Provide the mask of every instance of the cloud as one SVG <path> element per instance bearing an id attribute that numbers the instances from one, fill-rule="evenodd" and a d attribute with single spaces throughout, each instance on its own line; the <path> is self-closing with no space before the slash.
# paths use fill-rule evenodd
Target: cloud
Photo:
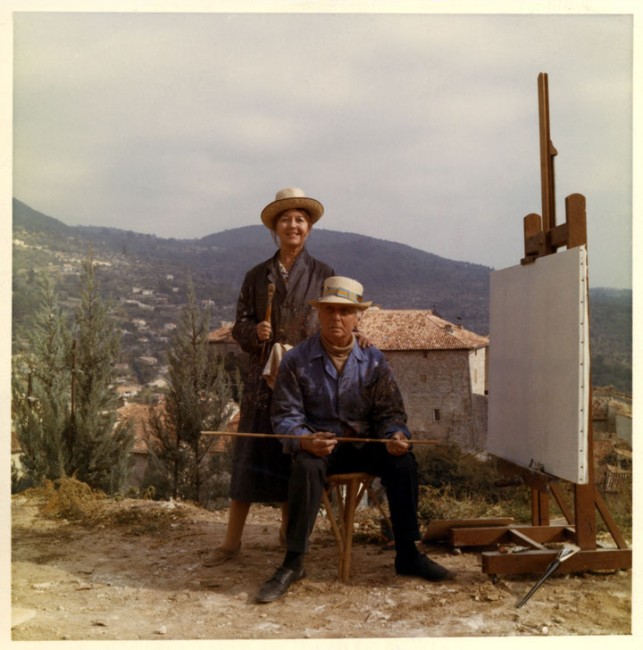
<path id="1" fill-rule="evenodd" d="M 440 255 L 500 267 L 522 254 L 522 216 L 540 209 L 537 73 L 549 72 L 552 139 L 559 150 L 556 173 L 559 203 L 569 191 L 586 193 L 591 200 L 590 239 L 597 276 L 623 287 L 629 283 L 628 251 L 631 234 L 631 163 L 632 23 L 628 16 L 327 14 L 253 14 L 35 13 L 16 15 L 15 46 L 14 192 L 19 199 L 68 223 L 94 223 L 177 237 L 192 237 L 258 221 L 259 212 L 281 186 L 299 185 L 322 200 L 328 209 L 321 227 L 358 232 L 405 243 Z M 618 223 L 608 228 L 596 215 L 609 213 Z"/>

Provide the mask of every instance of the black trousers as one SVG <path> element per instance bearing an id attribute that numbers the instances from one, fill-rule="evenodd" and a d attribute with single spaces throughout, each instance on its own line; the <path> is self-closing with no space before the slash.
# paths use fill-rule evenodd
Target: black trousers
<path id="1" fill-rule="evenodd" d="M 386 490 L 394 534 L 397 543 L 401 546 L 406 542 L 414 542 L 420 538 L 417 516 L 418 492 L 417 463 L 411 451 L 401 456 L 393 456 L 386 451 L 386 445 L 381 443 L 366 443 L 358 448 L 352 443 L 338 443 L 331 455 L 323 459 L 302 450 L 295 455 L 289 480 L 288 503 L 287 550 L 304 554 L 308 549 L 310 535 L 313 529 L 320 506 L 327 475 L 356 472 L 365 472 L 378 476 Z"/>

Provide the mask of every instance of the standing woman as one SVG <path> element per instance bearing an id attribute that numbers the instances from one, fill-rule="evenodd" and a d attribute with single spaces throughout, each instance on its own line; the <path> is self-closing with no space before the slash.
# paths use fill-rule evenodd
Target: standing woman
<path id="1" fill-rule="evenodd" d="M 261 214 L 262 223 L 270 229 L 279 249 L 272 258 L 254 267 L 246 274 L 238 300 L 236 319 L 232 332 L 234 338 L 249 356 L 249 370 L 245 379 L 240 409 L 239 432 L 272 433 L 270 410 L 272 391 L 262 376 L 268 355 L 275 343 L 294 345 L 316 332 L 318 328 L 315 313 L 309 303 L 321 295 L 324 280 L 334 274 L 333 269 L 308 254 L 305 244 L 313 226 L 322 216 L 324 209 L 320 201 L 307 197 L 299 188 L 287 188 L 277 192 L 275 200 L 265 207 Z M 287 514 L 286 509 L 290 456 L 285 454 L 279 439 L 238 437 L 234 439 L 229 516 L 225 538 L 205 566 L 216 566 L 236 557 L 240 550 L 242 534 L 251 503 L 282 503 L 280 539 L 284 539 Z M 275 289 L 269 309 L 269 284 Z"/>

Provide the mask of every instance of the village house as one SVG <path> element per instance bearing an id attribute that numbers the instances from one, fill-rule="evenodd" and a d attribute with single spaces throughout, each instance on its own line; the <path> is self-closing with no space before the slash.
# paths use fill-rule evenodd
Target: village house
<path id="1" fill-rule="evenodd" d="M 155 405 L 132 403 L 126 403 L 118 409 L 118 422 L 128 424 L 133 432 L 135 440 L 132 452 L 132 462 L 127 483 L 130 488 L 139 489 L 143 486 L 149 463 L 150 455 L 150 445 L 153 444 L 154 433 L 151 421 L 152 410 L 156 409 L 159 414 L 163 414 L 165 409 L 165 402 L 163 398 Z M 208 450 L 206 455 L 210 456 L 223 453 L 226 449 L 227 438 L 222 436 L 214 438 Z M 238 422 L 238 407 L 231 408 L 230 417 L 221 430 L 233 432 L 237 430 Z"/>
<path id="2" fill-rule="evenodd" d="M 392 368 L 404 400 L 408 418 L 408 424 L 415 437 L 456 444 L 464 450 L 481 450 L 485 449 L 487 414 L 486 379 L 487 354 L 489 339 L 446 321 L 430 310 L 389 310 L 373 308 L 364 311 L 359 327 L 374 344 L 384 352 Z"/>
<path id="3" fill-rule="evenodd" d="M 220 327 L 214 330 L 209 333 L 208 341 L 209 343 L 217 346 L 217 349 L 222 357 L 226 357 L 230 353 L 237 355 L 243 354 L 239 346 L 232 336 L 232 331 L 233 323 L 227 322 L 223 322 Z"/>

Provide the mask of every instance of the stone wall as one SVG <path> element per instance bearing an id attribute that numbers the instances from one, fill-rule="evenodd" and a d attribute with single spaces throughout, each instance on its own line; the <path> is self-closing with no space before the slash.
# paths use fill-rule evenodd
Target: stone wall
<path id="1" fill-rule="evenodd" d="M 447 443 L 454 443 L 466 450 L 483 449 L 486 436 L 486 399 L 484 395 L 485 357 L 484 351 L 454 350 L 435 351 L 387 351 L 386 355 L 393 370 L 404 399 L 410 429 L 416 437 L 435 439 Z"/>

